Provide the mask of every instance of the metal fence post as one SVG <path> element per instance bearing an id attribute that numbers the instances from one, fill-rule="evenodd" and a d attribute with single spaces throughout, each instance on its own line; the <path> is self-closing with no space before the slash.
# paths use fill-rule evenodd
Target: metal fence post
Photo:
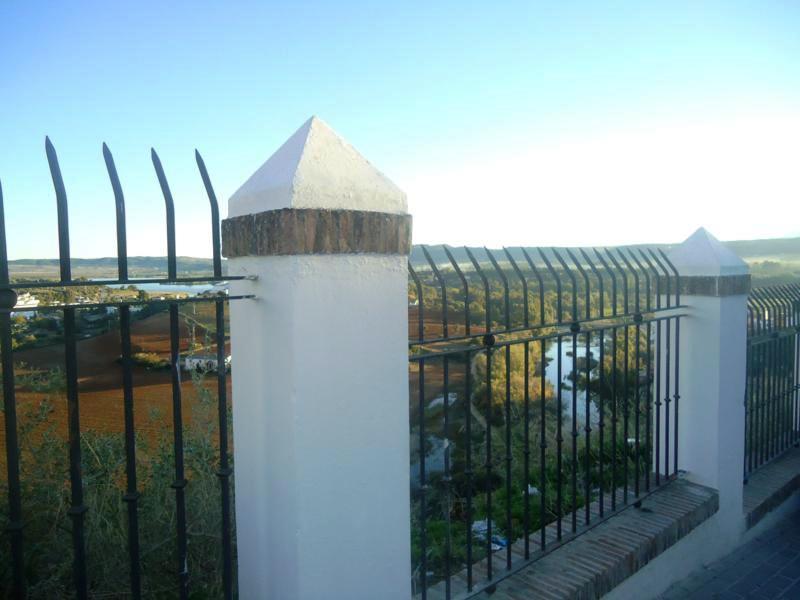
<path id="1" fill-rule="evenodd" d="M 235 491 L 239 588 L 242 599 L 410 598 L 410 571 L 407 266 L 411 228 L 404 194 L 319 119 L 311 118 L 230 198 L 228 219 L 223 223 L 223 254 L 228 257 L 228 272 L 250 278 L 232 284 L 232 293 L 253 293 L 256 299 L 231 308 Z"/>
<path id="2" fill-rule="evenodd" d="M 747 322 L 747 298 L 750 287 L 749 269 L 744 262 L 709 233 L 701 228 L 670 253 L 669 257 L 680 275 L 680 300 L 687 312 L 662 340 L 661 360 L 670 354 L 680 367 L 679 389 L 672 381 L 672 390 L 665 393 L 665 383 L 661 384 L 661 427 L 664 428 L 664 400 L 668 393 L 673 404 L 672 427 L 668 441 L 661 444 L 662 462 L 675 460 L 673 442 L 678 441 L 677 467 L 690 480 L 719 490 L 720 509 L 717 518 L 720 526 L 719 545 L 736 540 L 743 530 L 742 497 L 744 446 Z M 670 444 L 670 456 L 665 455 L 666 442 Z"/>

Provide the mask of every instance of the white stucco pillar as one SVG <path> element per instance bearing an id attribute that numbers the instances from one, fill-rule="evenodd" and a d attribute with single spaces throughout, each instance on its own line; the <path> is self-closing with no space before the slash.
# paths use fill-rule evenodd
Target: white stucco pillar
<path id="1" fill-rule="evenodd" d="M 230 274 L 256 278 L 232 283 L 231 294 L 253 294 L 256 299 L 231 302 L 231 332 L 238 580 L 241 599 L 409 599 L 410 593 L 409 444 L 407 344 L 407 255 L 410 249 L 410 223 L 404 194 L 319 119 L 311 118 L 230 198 L 229 217 L 223 224 L 223 244 Z"/>
<path id="2" fill-rule="evenodd" d="M 680 319 L 680 395 L 678 417 L 678 467 L 685 472 L 688 479 L 718 490 L 720 503 L 718 518 L 721 537 L 736 540 L 741 533 L 744 445 L 746 362 L 746 303 L 750 285 L 748 265 L 709 233 L 701 228 L 668 255 L 681 276 L 681 303 L 686 306 L 686 316 Z M 714 541 L 724 543 L 723 538 Z"/>

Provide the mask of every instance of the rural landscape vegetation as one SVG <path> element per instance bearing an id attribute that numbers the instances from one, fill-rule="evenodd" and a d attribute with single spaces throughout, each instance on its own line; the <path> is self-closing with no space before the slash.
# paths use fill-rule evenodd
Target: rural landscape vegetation
<path id="1" fill-rule="evenodd" d="M 498 544 L 509 543 L 582 505 L 599 490 L 628 484 L 651 471 L 652 449 L 647 442 L 650 379 L 639 358 L 648 355 L 653 333 L 650 325 L 621 329 L 601 340 L 578 336 L 575 353 L 569 335 L 556 353 L 553 340 L 514 345 L 497 353 L 489 368 L 485 351 L 428 361 L 422 393 L 416 363 L 410 363 L 409 413 L 411 425 L 412 565 L 419 569 L 422 531 L 426 537 L 428 578 L 435 581 L 486 555 L 487 539 L 477 523 L 492 521 Z M 92 304 L 164 299 L 132 310 L 133 372 L 144 590 L 154 598 L 174 589 L 174 526 L 173 457 L 168 318 L 168 300 L 189 295 L 223 293 L 221 289 L 141 285 L 107 286 L 100 280 L 116 278 L 116 259 L 72 259 L 73 277 L 86 279 L 86 285 L 65 288 L 36 286 L 58 278 L 58 260 L 10 260 L 11 280 L 43 305 L 87 304 L 78 311 L 78 365 L 85 492 L 89 512 L 86 543 L 94 598 L 112 598 L 127 585 L 127 512 L 123 500 L 125 473 L 119 324 L 116 309 L 94 308 Z M 69 494 L 63 338 L 59 307 L 14 312 L 12 324 L 26 535 L 26 567 L 30 598 L 63 597 L 71 585 Z M 218 597 L 219 527 L 218 436 L 216 374 L 205 368 L 182 373 L 189 554 L 194 597 Z M 464 327 L 468 313 L 474 337 L 485 331 L 487 306 L 493 329 L 504 313 L 503 281 L 487 266 L 489 295 L 473 273 L 468 298 L 440 246 L 428 248 L 445 279 L 447 303 L 420 247 L 415 247 L 409 260 L 421 278 L 419 286 L 409 281 L 409 339 L 412 343 L 421 331 L 434 338 L 446 313 L 452 332 Z M 783 283 L 800 278 L 800 238 L 731 242 L 727 245 L 749 263 L 755 286 Z M 212 304 L 181 304 L 180 356 L 214 351 L 215 322 Z M 559 306 L 569 312 L 570 292 L 568 285 L 559 300 L 553 281 L 547 278 L 541 302 L 531 288 L 527 316 L 520 282 L 508 278 L 511 318 L 553 323 Z M 599 403 L 607 415 L 616 414 L 616 423 L 607 426 L 602 445 L 596 428 L 572 444 L 571 431 L 592 417 Z M 167 267 L 164 257 L 130 258 L 130 278 L 161 277 Z M 211 260 L 178 257 L 180 277 L 206 276 L 211 270 Z M 423 452 L 429 467 L 425 510 L 421 510 L 417 478 Z M 533 458 L 525 471 L 526 441 L 534 456 L 543 442 L 547 448 L 544 471 Z M 562 380 L 544 376 L 557 356 L 566 357 Z M 0 589 L 10 589 L 10 564 L 0 560 Z M 575 396 L 589 392 L 592 410 L 570 408 Z M 581 482 L 574 501 L 569 487 L 574 475 Z M 488 429 L 493 450 L 490 466 L 485 453 Z M 469 261 L 462 249 L 450 248 L 457 261 Z M 483 499 L 488 489 L 495 495 L 491 511 Z M 8 502 L 0 500 L 0 520 L 7 517 Z M 514 457 L 510 480 L 506 477 L 505 460 Z M 463 475 L 467 461 L 472 464 L 473 477 L 468 481 Z M 605 302 L 623 301 L 606 291 Z M 558 437 L 563 434 L 561 470 Z M 618 467 L 600 472 L 600 463 Z M 580 293 L 576 309 L 586 309 Z M 511 419 L 505 407 L 510 394 Z M 226 356 L 231 354 L 226 330 Z M 443 391 L 445 369 L 449 388 Z M 445 470 L 461 475 L 445 477 Z M 589 305 L 597 306 L 596 292 Z"/>

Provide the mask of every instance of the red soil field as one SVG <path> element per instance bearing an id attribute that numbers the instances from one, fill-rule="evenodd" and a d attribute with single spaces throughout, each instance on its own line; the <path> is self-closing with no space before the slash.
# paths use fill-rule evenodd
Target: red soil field
<path id="1" fill-rule="evenodd" d="M 120 338 L 118 330 L 77 342 L 79 397 L 81 430 L 120 433 L 124 432 L 122 369 L 118 359 L 120 355 Z M 134 420 L 136 431 L 144 434 L 172 428 L 172 390 L 169 370 L 149 370 L 134 364 L 132 371 L 134 390 Z M 169 317 L 164 312 L 131 324 L 132 352 L 152 352 L 169 359 Z M 56 431 L 67 439 L 67 406 L 65 392 L 34 392 L 18 387 L 16 395 L 19 426 L 23 426 L 32 413 L 36 412 L 45 398 L 53 407 L 48 420 L 57 424 Z M 31 368 L 47 370 L 57 368 L 64 369 L 64 348 L 58 345 L 14 352 L 15 364 L 23 363 Z M 426 361 L 425 374 L 426 383 L 425 398 L 429 401 L 442 393 L 443 376 L 441 359 Z M 192 407 L 197 403 L 197 391 L 189 373 L 181 371 L 182 408 L 184 423 L 191 423 Z M 427 310 L 424 319 L 425 337 L 434 338 L 442 335 L 441 315 Z M 462 390 L 464 383 L 464 364 L 460 361 L 452 361 L 449 379 L 452 391 Z M 411 407 L 416 408 L 418 404 L 418 363 L 409 363 Z M 188 350 L 191 335 L 183 317 L 180 324 L 180 351 L 183 356 Z M 464 335 L 463 315 L 450 315 L 449 335 Z M 418 328 L 417 307 L 409 307 L 409 339 L 416 339 Z M 0 464 L 5 465 L 5 433 L 2 412 L 0 415 Z M 216 376 L 212 374 L 202 380 L 216 402 Z M 232 398 L 229 375 L 227 379 L 228 403 Z M 203 338 L 202 327 L 198 325 L 196 333 L 198 340 Z M 482 328 L 474 325 L 471 332 L 480 335 Z M 230 348 L 226 340 L 226 352 Z"/>
<path id="2" fill-rule="evenodd" d="M 120 353 L 120 336 L 117 330 L 77 342 L 80 416 L 82 431 L 124 432 L 122 368 L 118 360 Z M 172 429 L 172 392 L 170 370 L 149 370 L 134 364 L 132 371 L 134 390 L 134 424 L 137 432 L 154 432 L 164 427 Z M 132 352 L 153 352 L 169 359 L 169 314 L 162 313 L 131 323 Z M 31 391 L 18 387 L 16 395 L 19 426 L 23 425 L 46 398 L 53 407 L 48 420 L 57 424 L 56 431 L 67 437 L 67 405 L 64 391 L 53 393 Z M 15 352 L 15 364 L 24 363 L 33 369 L 64 369 L 64 345 L 53 346 Z M 192 416 L 192 407 L 197 403 L 197 391 L 189 373 L 181 371 L 182 406 L 184 423 L 190 423 Z M 180 347 L 182 355 L 188 351 L 190 332 L 181 318 L 180 333 Z M 216 374 L 210 374 L 203 379 L 203 384 L 211 393 L 216 403 Z M 5 463 L 5 433 L 2 413 L 0 413 L 0 441 L 3 449 L 0 453 L 0 463 Z M 230 377 L 228 377 L 228 398 L 231 402 Z"/>

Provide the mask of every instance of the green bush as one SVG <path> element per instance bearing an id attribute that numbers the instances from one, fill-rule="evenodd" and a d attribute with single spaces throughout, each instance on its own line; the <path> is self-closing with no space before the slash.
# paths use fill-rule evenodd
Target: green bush
<path id="1" fill-rule="evenodd" d="M 29 599 L 72 598 L 72 555 L 68 446 L 63 437 L 64 424 L 51 422 L 52 400 L 44 399 L 33 417 L 22 420 L 19 431 L 22 452 L 21 471 L 24 530 L 25 567 Z M 126 503 L 122 499 L 126 484 L 124 439 L 122 434 L 84 431 L 81 438 L 83 491 L 87 512 L 85 516 L 85 541 L 91 598 L 129 598 L 128 516 Z M 218 464 L 216 398 L 196 379 L 196 401 L 192 406 L 192 421 L 184 427 L 184 453 L 187 484 L 186 499 L 189 586 L 191 598 L 222 598 L 221 512 L 220 480 L 216 475 Z M 138 513 L 143 596 L 149 598 L 169 598 L 177 596 L 177 550 L 175 492 L 171 485 L 175 479 L 172 431 L 159 415 L 151 414 L 156 433 L 136 436 L 137 490 L 141 493 Z M 1 560 L 0 568 L 0 597 L 9 599 L 12 576 L 10 560 Z M 0 523 L 8 520 L 7 481 L 0 482 Z"/>
<path id="2" fill-rule="evenodd" d="M 170 368 L 170 362 L 166 359 L 155 353 L 149 352 L 139 352 L 133 354 L 131 358 L 134 363 L 144 367 L 149 370 L 164 370 Z"/>

